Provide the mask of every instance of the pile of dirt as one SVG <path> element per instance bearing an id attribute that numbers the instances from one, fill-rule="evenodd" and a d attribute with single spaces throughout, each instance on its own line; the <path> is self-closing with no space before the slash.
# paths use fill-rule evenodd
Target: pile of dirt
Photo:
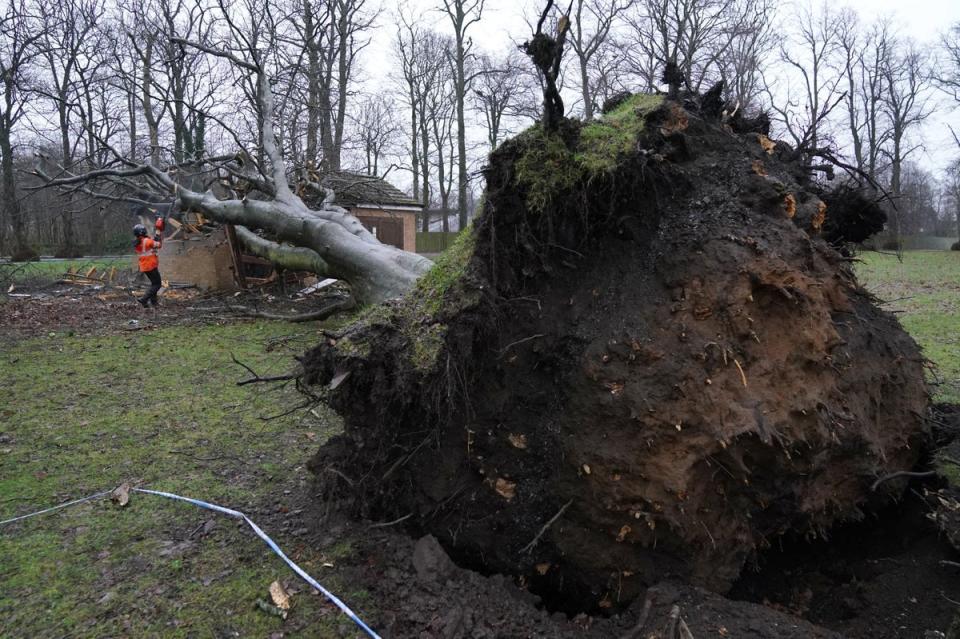
<path id="1" fill-rule="evenodd" d="M 857 283 L 846 259 L 819 236 L 826 218 L 862 218 L 840 209 L 854 198 L 829 198 L 789 148 L 755 132 L 737 132 L 688 106 L 635 95 L 590 125 L 568 122 L 558 134 L 535 128 L 502 145 L 490 158 L 484 207 L 474 226 L 406 298 L 377 307 L 303 357 L 306 383 L 326 387 L 330 402 L 345 419 L 345 433 L 322 448 L 310 463 L 327 492 L 362 516 L 387 520 L 403 517 L 411 532 L 433 534 L 460 565 L 513 576 L 560 611 L 615 612 L 664 580 L 678 580 L 724 593 L 735 582 L 747 560 L 788 532 L 822 538 L 837 523 L 859 519 L 901 493 L 906 480 L 885 481 L 876 493 L 870 487 L 879 476 L 913 467 L 922 449 L 928 398 L 918 346 Z"/>

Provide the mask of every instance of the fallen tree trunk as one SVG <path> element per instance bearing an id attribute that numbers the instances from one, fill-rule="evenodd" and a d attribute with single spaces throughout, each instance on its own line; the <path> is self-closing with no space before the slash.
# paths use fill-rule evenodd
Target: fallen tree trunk
<path id="1" fill-rule="evenodd" d="M 292 271 L 308 271 L 321 275 L 326 274 L 329 267 L 316 251 L 308 248 L 281 244 L 260 236 L 243 226 L 235 226 L 236 236 L 250 253 L 271 261 L 276 265 Z"/>
<path id="2" fill-rule="evenodd" d="M 736 133 L 674 103 L 636 95 L 597 123 L 564 123 L 557 134 L 536 127 L 498 148 L 489 162 L 484 209 L 474 225 L 403 300 L 379 307 L 304 357 L 305 383 L 332 386 L 331 403 L 345 419 L 345 433 L 327 443 L 309 463 L 331 495 L 348 501 L 360 515 L 391 521 L 412 512 L 404 525 L 434 534 L 456 559 L 473 567 L 512 574 L 568 610 L 617 607 L 668 575 L 724 592 L 749 558 L 789 530 L 822 536 L 837 522 L 860 517 L 903 489 L 902 479 L 871 487 L 878 477 L 912 468 L 919 454 L 928 397 L 919 348 L 857 283 L 847 261 L 818 236 L 828 212 L 822 190 L 786 148 L 752 132 Z"/>
<path id="3" fill-rule="evenodd" d="M 143 199 L 142 195 L 151 193 L 168 202 L 171 198 L 180 209 L 197 211 L 218 222 L 268 231 L 277 241 L 269 244 L 251 233 L 244 236 L 257 250 L 270 253 L 281 260 L 323 269 L 324 274 L 349 282 L 359 303 L 374 303 L 403 295 L 431 266 L 431 262 L 425 258 L 382 243 L 346 210 L 325 200 L 319 209 L 311 209 L 290 188 L 286 167 L 273 130 L 274 104 L 269 75 L 259 50 L 249 49 L 245 58 L 204 45 L 174 38 L 176 45 L 192 47 L 222 58 L 253 76 L 258 113 L 262 113 L 260 137 L 266 162 L 252 173 L 249 168 L 252 161 L 249 154 L 204 159 L 165 169 L 127 159 L 104 141 L 100 141 L 114 156 L 115 164 L 126 168 L 103 168 L 75 175 L 61 165 L 54 176 L 43 166 L 36 166 L 35 173 L 49 187 L 58 187 L 67 192 L 80 191 L 103 199 L 124 201 L 152 207 L 153 203 Z M 202 192 L 186 188 L 192 177 L 205 177 L 211 174 L 222 175 L 235 196 L 224 200 L 209 190 Z M 277 242 L 285 242 L 307 250 L 288 250 Z M 269 199 L 253 199 L 246 195 L 256 191 Z"/>

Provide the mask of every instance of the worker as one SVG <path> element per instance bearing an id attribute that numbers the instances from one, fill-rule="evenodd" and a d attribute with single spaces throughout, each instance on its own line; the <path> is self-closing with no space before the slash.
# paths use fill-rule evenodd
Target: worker
<path id="1" fill-rule="evenodd" d="M 146 275 L 150 282 L 150 286 L 145 295 L 137 300 L 145 308 L 149 305 L 156 307 L 158 303 L 157 295 L 162 285 L 162 281 L 159 271 L 159 260 L 157 252 L 162 246 L 161 234 L 163 227 L 163 217 L 158 217 L 155 223 L 155 232 L 152 239 L 148 237 L 146 227 L 142 224 L 135 225 L 133 229 L 135 240 L 134 247 L 139 259 L 139 270 Z"/>

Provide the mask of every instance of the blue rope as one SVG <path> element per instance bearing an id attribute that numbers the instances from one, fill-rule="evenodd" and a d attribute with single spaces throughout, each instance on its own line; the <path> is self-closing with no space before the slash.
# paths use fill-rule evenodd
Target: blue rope
<path id="1" fill-rule="evenodd" d="M 345 614 L 372 639 L 381 639 L 379 635 L 365 623 L 342 601 L 291 560 L 269 536 L 254 522 L 242 512 L 207 502 L 167 492 L 136 488 L 131 488 L 133 492 L 148 494 L 186 502 L 202 508 L 218 512 L 225 515 L 245 521 L 255 534 L 299 576 L 310 585 L 321 593 Z M 109 495 L 112 491 L 106 491 L 32 513 L 1 521 L 0 525 L 6 524 L 36 516 Z"/>
<path id="2" fill-rule="evenodd" d="M 58 510 L 66 507 L 96 499 L 110 494 L 113 491 L 105 491 L 93 495 L 68 502 L 39 511 L 0 521 L 0 525 L 11 523 Z"/>

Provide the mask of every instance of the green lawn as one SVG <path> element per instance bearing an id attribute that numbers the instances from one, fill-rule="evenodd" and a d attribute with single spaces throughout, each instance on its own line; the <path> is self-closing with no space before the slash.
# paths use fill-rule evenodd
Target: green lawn
<path id="1" fill-rule="evenodd" d="M 896 312 L 901 322 L 922 347 L 926 356 L 936 365 L 936 374 L 930 378 L 936 385 L 935 400 L 960 404 L 960 251 L 906 251 L 901 262 L 894 256 L 865 251 L 860 256 L 863 261 L 857 268 L 859 278 L 866 287 L 884 301 L 884 308 Z"/>
<path id="2" fill-rule="evenodd" d="M 263 421 L 298 404 L 302 397 L 291 387 L 234 384 L 248 374 L 230 361 L 231 352 L 262 375 L 283 373 L 291 367 L 292 357 L 319 339 L 315 328 L 272 321 L 217 326 L 175 327 L 117 335 L 74 337 L 54 333 L 2 346 L 0 374 L 4 400 L 0 405 L 0 519 L 115 487 L 125 481 L 219 503 L 248 512 L 299 564 L 362 613 L 368 603 L 365 593 L 340 582 L 331 566 L 351 550 L 348 543 L 323 549 L 311 548 L 283 521 L 295 498 L 303 501 L 309 476 L 302 464 L 338 426 L 321 408 Z M 308 589 L 294 596 L 294 608 L 286 622 L 255 607 L 257 599 L 269 600 L 268 587 L 276 579 L 301 583 L 249 530 L 235 521 L 186 504 L 134 493 L 126 509 L 101 500 L 0 528 L 0 637 L 268 637 L 282 631 L 284 637 L 335 637 L 345 618 Z M 195 534 L 208 519 L 216 522 L 210 536 Z"/>
<path id="3" fill-rule="evenodd" d="M 119 256 L 93 259 L 81 258 L 73 260 L 28 262 L 22 263 L 0 263 L 0 284 L 23 284 L 27 283 L 36 285 L 49 283 L 61 279 L 70 268 L 81 274 L 87 273 L 91 267 L 96 267 L 95 276 L 99 276 L 113 267 L 122 270 L 132 270 L 133 266 L 132 258 L 128 256 Z"/>

